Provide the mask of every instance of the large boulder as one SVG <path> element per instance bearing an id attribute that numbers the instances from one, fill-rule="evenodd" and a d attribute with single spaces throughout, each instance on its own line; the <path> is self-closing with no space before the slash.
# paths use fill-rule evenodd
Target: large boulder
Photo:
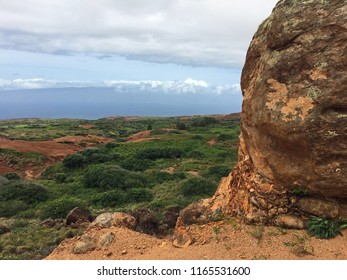
<path id="1" fill-rule="evenodd" d="M 238 163 L 227 177 L 222 180 L 215 194 L 209 201 L 210 210 L 221 208 L 224 214 L 235 215 L 250 223 L 274 224 L 294 228 L 302 228 L 304 220 L 312 214 L 320 217 L 337 218 L 343 216 L 347 197 L 347 22 L 347 6 L 345 1 L 335 0 L 328 1 L 318 0 L 280 0 L 269 17 L 260 26 L 250 43 L 241 77 L 241 86 L 243 95 L 242 116 Z"/>
<path id="2" fill-rule="evenodd" d="M 253 164 L 254 172 L 274 183 L 274 187 L 290 190 L 300 187 L 305 189 L 311 194 L 330 197 L 347 197 L 347 41 L 347 6 L 345 1 L 335 0 L 330 1 L 300 0 L 282 1 L 278 2 L 271 16 L 261 24 L 250 45 L 242 73 L 241 84 L 244 97 L 242 110 L 243 114 L 241 133 L 243 143 L 242 156 L 248 155 Z"/>

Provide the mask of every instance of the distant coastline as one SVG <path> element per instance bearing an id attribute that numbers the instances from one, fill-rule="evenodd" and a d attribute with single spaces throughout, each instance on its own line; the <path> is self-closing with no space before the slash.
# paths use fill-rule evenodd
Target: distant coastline
<path id="1" fill-rule="evenodd" d="M 213 94 L 187 93 L 176 94 L 145 92 L 137 93 L 129 92 L 131 93 L 116 92 L 112 89 L 108 88 L 60 88 L 58 89 L 26 89 L 20 90 L 0 91 L 0 120 L 24 118 L 51 118 L 55 119 L 60 118 L 87 119 L 93 120 L 109 116 L 141 116 L 164 117 L 219 114 L 228 114 L 241 111 L 241 105 L 242 95 L 226 94 L 217 95 Z"/>

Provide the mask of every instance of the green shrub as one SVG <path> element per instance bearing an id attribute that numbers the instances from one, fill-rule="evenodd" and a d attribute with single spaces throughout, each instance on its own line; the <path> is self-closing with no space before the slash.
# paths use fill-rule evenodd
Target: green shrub
<path id="1" fill-rule="evenodd" d="M 215 124 L 218 123 L 218 120 L 212 117 L 201 117 L 193 119 L 192 124 L 190 125 L 197 127 L 204 127 L 211 124 Z"/>
<path id="2" fill-rule="evenodd" d="M 122 205 L 126 203 L 127 202 L 125 193 L 123 191 L 119 190 L 111 190 L 113 191 L 108 191 L 97 195 L 91 199 L 91 203 L 102 206 L 103 207 L 117 207 Z"/>
<path id="3" fill-rule="evenodd" d="M 59 173 L 63 173 L 64 171 L 64 170 L 61 164 L 54 164 L 56 165 L 52 165 L 48 166 L 43 172 L 42 171 L 41 178 L 51 180 L 55 180 L 55 175 Z"/>
<path id="4" fill-rule="evenodd" d="M 103 163 L 112 160 L 112 156 L 106 153 L 104 153 L 98 148 L 92 147 L 94 148 L 88 148 L 78 153 L 85 157 L 86 161 L 86 163 Z"/>
<path id="5" fill-rule="evenodd" d="M 302 186 L 296 186 L 292 189 L 291 193 L 294 195 L 300 196 L 304 196 L 308 194 L 308 192 L 307 188 L 306 188 Z"/>
<path id="6" fill-rule="evenodd" d="M 9 182 L 10 181 L 6 178 L 2 176 L 0 176 L 0 187 L 1 187 Z"/>
<path id="7" fill-rule="evenodd" d="M 216 189 L 216 185 L 210 181 L 199 177 L 193 177 L 183 181 L 181 184 L 181 192 L 184 196 L 205 195 L 213 195 Z"/>
<path id="8" fill-rule="evenodd" d="M 223 165 L 213 165 L 215 166 L 210 166 L 203 174 L 203 176 L 216 181 L 221 181 L 219 180 L 223 177 L 229 176 L 227 175 L 229 174 L 231 169 L 229 166 Z"/>
<path id="9" fill-rule="evenodd" d="M 183 122 L 177 122 L 176 125 L 176 129 L 183 130 L 187 130 L 188 128 L 188 126 Z"/>
<path id="10" fill-rule="evenodd" d="M 112 149 L 115 148 L 119 146 L 119 143 L 111 142 L 106 144 L 105 143 L 105 147 L 108 149 Z"/>
<path id="11" fill-rule="evenodd" d="M 78 207 L 83 208 L 81 209 L 87 210 L 87 208 L 86 203 L 80 200 L 71 198 L 60 198 L 55 200 L 47 202 L 45 204 L 41 211 L 41 219 L 45 219 L 52 218 L 52 219 L 65 218 L 66 216 L 73 208 Z"/>
<path id="12" fill-rule="evenodd" d="M 171 174 L 165 171 L 153 170 L 147 173 L 148 175 L 155 184 L 159 184 L 163 183 L 167 181 L 177 180 L 181 180 L 186 178 L 186 174 L 183 172 L 179 172 Z"/>
<path id="13" fill-rule="evenodd" d="M 347 227 L 347 219 L 343 219 L 339 221 L 328 220 L 328 219 L 312 216 L 308 221 L 308 225 L 307 230 L 309 234 L 322 239 L 329 239 L 335 237 L 339 234 L 341 234 L 340 230 Z"/>
<path id="14" fill-rule="evenodd" d="M 131 158 L 121 162 L 120 166 L 124 168 L 125 169 L 135 171 L 143 171 L 147 169 L 151 166 L 151 161 L 149 160 L 140 160 L 135 158 Z"/>
<path id="15" fill-rule="evenodd" d="M 165 201 L 164 201 L 161 199 L 155 199 L 149 203 L 149 208 L 153 209 L 157 209 L 164 208 L 166 205 Z"/>
<path id="16" fill-rule="evenodd" d="M 78 153 L 74 154 L 68 155 L 64 158 L 63 162 L 63 166 L 67 168 L 79 168 L 84 166 L 87 162 L 87 161 L 86 157 Z"/>
<path id="17" fill-rule="evenodd" d="M 87 148 L 77 153 L 80 154 L 86 157 L 87 158 L 93 155 L 93 154 L 97 154 L 100 153 L 100 149 L 96 147 L 89 147 L 91 148 Z"/>
<path id="18" fill-rule="evenodd" d="M 233 134 L 228 134 L 220 133 L 217 139 L 219 141 L 224 141 L 231 140 L 235 137 L 234 136 Z"/>
<path id="19" fill-rule="evenodd" d="M 107 154 L 97 153 L 95 154 L 94 154 L 88 158 L 87 159 L 89 163 L 102 163 L 107 162 L 112 160 L 112 156 Z"/>
<path id="20" fill-rule="evenodd" d="M 83 176 L 82 181 L 85 187 L 92 188 L 97 188 L 103 190 L 115 189 L 116 188 L 126 190 L 124 189 L 135 187 L 133 188 L 146 186 L 147 182 L 146 178 L 142 175 L 138 173 L 129 171 L 115 165 L 110 166 L 103 166 L 89 169 Z"/>
<path id="21" fill-rule="evenodd" d="M 67 174 L 63 173 L 56 173 L 54 176 L 54 180 L 58 183 L 62 183 L 66 182 L 67 178 L 68 178 Z"/>
<path id="22" fill-rule="evenodd" d="M 48 199 L 48 192 L 46 188 L 38 184 L 30 182 L 20 181 L 13 181 L 0 188 L 0 201 L 4 201 L 17 200 L 22 201 L 30 205 L 39 202 L 44 201 Z"/>
<path id="23" fill-rule="evenodd" d="M 142 202 L 149 201 L 152 199 L 152 195 L 147 189 L 139 188 L 135 188 L 133 189 L 129 189 L 126 194 L 127 201 L 130 202 Z"/>
<path id="24" fill-rule="evenodd" d="M 17 180 L 21 180 L 21 178 L 17 173 L 13 172 L 9 173 L 8 173 L 1 175 L 4 177 L 9 180 L 13 181 Z"/>
<path id="25" fill-rule="evenodd" d="M 193 135 L 191 139 L 194 140 L 202 140 L 205 138 L 201 135 Z"/>
<path id="26" fill-rule="evenodd" d="M 170 159 L 180 158 L 184 155 L 184 151 L 182 149 L 176 148 L 172 148 L 168 147 L 166 148 L 148 148 L 140 150 L 136 153 L 135 158 L 140 159 L 145 159 L 154 160 L 164 158 L 172 158 Z"/>
<path id="27" fill-rule="evenodd" d="M 188 151 L 187 156 L 188 158 L 201 159 L 206 157 L 204 153 L 200 151 L 196 150 L 193 150 L 189 152 Z"/>
<path id="28" fill-rule="evenodd" d="M 17 200 L 12 200 L 10 201 L 1 201 L 0 204 L 0 217 L 11 217 L 19 213 L 28 209 L 29 208 L 28 204 L 23 201 Z"/>

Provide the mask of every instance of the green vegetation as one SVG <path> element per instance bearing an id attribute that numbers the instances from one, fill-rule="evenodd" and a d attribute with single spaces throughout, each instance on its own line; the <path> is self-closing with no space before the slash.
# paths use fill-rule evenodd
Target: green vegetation
<path id="1" fill-rule="evenodd" d="M 38 184 L 30 182 L 20 181 L 15 181 L 5 184 L 0 190 L 0 201 L 4 202 L 8 202 L 12 200 L 21 201 L 29 205 L 32 205 L 37 203 L 48 199 L 48 190 L 44 187 Z"/>
<path id="2" fill-rule="evenodd" d="M 94 216 L 107 211 L 133 211 L 140 208 L 149 208 L 159 220 L 164 218 L 164 214 L 168 207 L 173 206 L 185 207 L 194 201 L 211 196 L 215 191 L 222 177 L 227 176 L 232 167 L 237 161 L 239 126 L 239 118 L 224 118 L 220 116 L 197 117 L 149 118 L 125 118 L 103 119 L 91 121 L 81 120 L 22 120 L 7 122 L 0 122 L 0 137 L 11 139 L 40 141 L 53 139 L 69 135 L 74 136 L 90 134 L 114 139 L 115 142 L 90 147 L 85 143 L 86 147 L 79 152 L 68 156 L 61 162 L 47 167 L 38 180 L 19 180 L 18 175 L 13 173 L 0 176 L 0 225 L 6 225 L 11 228 L 11 232 L 0 235 L 0 259 L 31 259 L 42 258 L 51 252 L 62 239 L 76 235 L 80 231 L 64 227 L 56 227 L 50 228 L 41 224 L 44 219 L 63 219 L 73 207 L 80 207 L 91 212 Z M 7 149 L 0 149 L 0 159 L 19 170 L 27 164 L 34 166 L 44 164 L 47 159 L 43 155 L 35 153 L 23 153 Z M 156 139 L 136 142 L 128 141 L 128 136 L 151 128 L 151 136 Z M 86 124 L 90 125 L 88 129 L 82 127 Z"/>
<path id="3" fill-rule="evenodd" d="M 65 157 L 63 161 L 63 166 L 67 168 L 76 168 L 83 167 L 87 162 L 87 158 L 82 155 L 78 153 L 76 154 L 72 154 Z"/>
<path id="4" fill-rule="evenodd" d="M 292 188 L 294 189 L 290 192 L 294 195 L 300 196 L 304 196 L 308 194 L 308 190 L 304 187 L 300 186 L 298 187 Z"/>
<path id="5" fill-rule="evenodd" d="M 218 226 L 214 226 L 213 229 L 213 231 L 215 235 L 215 240 L 218 241 L 219 241 L 219 239 L 220 227 Z"/>
<path id="6" fill-rule="evenodd" d="M 15 181 L 13 180 L 19 180 L 21 179 L 19 175 L 16 173 L 12 172 L 10 173 L 6 173 L 2 175 L 4 177 L 9 180 Z"/>
<path id="7" fill-rule="evenodd" d="M 83 209 L 87 209 L 86 203 L 80 200 L 71 198 L 67 198 L 63 197 L 52 201 L 47 202 L 42 208 L 41 211 L 41 219 L 50 219 L 48 218 L 54 219 L 65 218 L 70 211 L 76 207 L 82 208 Z"/>
<path id="8" fill-rule="evenodd" d="M 184 196 L 188 197 L 196 195 L 204 195 L 209 196 L 213 194 L 215 192 L 216 188 L 215 184 L 211 181 L 207 180 L 203 178 L 195 177 L 193 177 L 182 181 L 181 186 L 181 192 Z"/>
<path id="9" fill-rule="evenodd" d="M 124 190 L 129 188 L 136 187 L 145 187 L 147 182 L 146 177 L 140 173 L 132 172 L 124 169 L 116 165 L 111 165 L 109 166 L 102 166 L 92 167 L 86 171 L 82 178 L 83 185 L 88 188 L 97 188 L 101 190 L 115 189 L 115 188 Z"/>
<path id="10" fill-rule="evenodd" d="M 323 239 L 330 239 L 335 237 L 339 234 L 341 234 L 340 230 L 344 228 L 347 228 L 347 219 L 343 219 L 338 221 L 335 221 L 323 218 L 312 216 L 309 220 L 307 230 L 309 234 L 318 238 Z"/>

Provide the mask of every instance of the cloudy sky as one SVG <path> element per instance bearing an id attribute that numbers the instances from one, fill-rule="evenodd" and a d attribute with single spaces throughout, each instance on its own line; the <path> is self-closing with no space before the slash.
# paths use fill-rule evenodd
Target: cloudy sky
<path id="1" fill-rule="evenodd" d="M 246 52 L 251 39 L 259 24 L 269 15 L 278 0 L 106 0 L 0 0 L 0 90 L 65 87 L 82 87 L 133 86 L 139 84 L 155 85 L 156 91 L 169 86 L 189 87 L 194 91 L 207 88 L 215 94 L 239 91 L 237 87 Z"/>

